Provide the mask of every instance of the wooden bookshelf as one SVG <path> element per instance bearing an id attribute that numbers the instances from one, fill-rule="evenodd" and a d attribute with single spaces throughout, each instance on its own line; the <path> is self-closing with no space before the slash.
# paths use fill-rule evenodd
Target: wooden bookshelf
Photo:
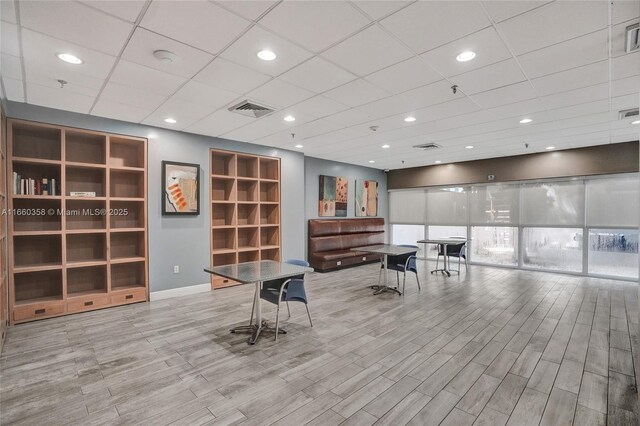
<path id="1" fill-rule="evenodd" d="M 0 354 L 2 350 L 7 327 L 9 322 L 8 284 L 7 241 L 7 216 L 3 215 L 0 219 Z M 6 120 L 3 111 L 0 110 L 0 209 L 5 210 L 7 206 L 6 163 L 6 156 L 5 156 L 7 144 L 6 131 Z"/>
<path id="2" fill-rule="evenodd" d="M 8 214 L 8 265 L 9 311 L 11 324 L 148 300 L 147 198 L 147 139 L 10 119 L 7 123 L 7 182 L 9 211 L 31 211 L 35 214 Z M 57 180 L 56 195 L 16 194 L 13 182 L 15 171 L 23 178 Z M 72 196 L 72 192 L 95 192 L 95 197 Z"/>
<path id="3" fill-rule="evenodd" d="M 210 149 L 211 264 L 217 266 L 267 259 L 281 260 L 280 199 L 280 159 L 215 149 Z M 234 281 L 212 276 L 212 288 L 216 289 L 235 285 Z"/>

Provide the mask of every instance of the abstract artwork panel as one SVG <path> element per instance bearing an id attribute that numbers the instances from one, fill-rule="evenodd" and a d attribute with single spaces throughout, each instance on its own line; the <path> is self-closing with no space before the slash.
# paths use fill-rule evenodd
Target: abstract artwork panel
<path id="1" fill-rule="evenodd" d="M 199 193 L 199 164 L 194 164 L 182 163 L 162 161 L 162 178 L 163 184 L 162 215 L 198 215 L 200 206 Z"/>
<path id="2" fill-rule="evenodd" d="M 360 217 L 377 216 L 378 196 L 378 185 L 377 181 L 369 180 L 356 180 L 356 216 Z"/>
<path id="3" fill-rule="evenodd" d="M 348 179 L 343 177 L 337 177 L 320 175 L 319 180 L 319 206 L 318 215 L 321 217 L 347 217 L 348 186 Z"/>

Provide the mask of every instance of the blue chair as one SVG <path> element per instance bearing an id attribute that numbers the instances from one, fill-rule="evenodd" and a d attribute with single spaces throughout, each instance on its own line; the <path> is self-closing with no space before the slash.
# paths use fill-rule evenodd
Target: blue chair
<path id="1" fill-rule="evenodd" d="M 304 285 L 304 274 L 286 279 L 282 279 L 267 281 L 263 282 L 263 287 L 260 294 L 261 299 L 277 305 L 277 309 L 275 329 L 275 338 L 276 342 L 279 332 L 279 314 L 281 302 L 285 302 L 288 310 L 288 317 L 291 317 L 289 302 L 301 302 L 305 304 L 306 309 L 311 327 L 313 326 L 308 306 L 308 302 Z M 309 267 L 309 263 L 303 260 L 291 259 L 285 263 L 300 266 Z M 251 318 L 253 318 L 253 309 Z M 255 303 L 253 308 L 255 310 Z"/>
<path id="2" fill-rule="evenodd" d="M 399 247 L 414 248 L 415 252 L 408 253 L 403 255 L 395 256 L 388 256 L 388 262 L 387 269 L 396 271 L 398 287 L 399 287 L 399 273 L 402 271 L 403 275 L 402 292 L 404 295 L 406 279 L 406 272 L 413 272 L 416 276 L 418 288 L 420 290 L 420 286 L 417 267 L 417 253 L 420 247 L 413 245 L 399 245 Z M 383 261 L 381 258 L 381 269 L 380 269 L 378 285 L 380 284 L 381 273 L 384 269 Z"/>
<path id="3" fill-rule="evenodd" d="M 465 264 L 465 268 L 468 272 L 468 263 L 466 253 L 466 241 L 459 244 L 449 244 L 447 247 L 447 257 L 452 258 L 450 257 L 458 258 L 458 267 L 457 271 L 450 269 L 450 270 L 455 272 L 460 273 L 460 269 L 461 259 L 464 259 Z M 436 269 L 438 269 L 438 265 L 440 256 L 444 256 L 444 247 L 440 244 L 438 247 L 438 255 L 436 261 Z M 455 237 L 449 237 L 452 238 L 457 238 Z"/>

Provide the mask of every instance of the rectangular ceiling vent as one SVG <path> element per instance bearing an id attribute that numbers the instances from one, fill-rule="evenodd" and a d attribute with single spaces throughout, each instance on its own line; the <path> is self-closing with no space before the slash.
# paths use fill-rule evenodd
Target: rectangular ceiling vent
<path id="1" fill-rule="evenodd" d="M 635 117 L 638 117 L 639 113 L 639 109 L 638 108 L 635 108 L 631 109 L 623 110 L 619 111 L 619 119 L 622 120 Z"/>
<path id="2" fill-rule="evenodd" d="M 245 100 L 229 108 L 229 111 L 241 114 L 250 117 L 255 118 L 259 118 L 267 115 L 275 111 L 275 109 L 246 100 Z"/>
<path id="3" fill-rule="evenodd" d="M 626 27 L 625 50 L 628 53 L 635 51 L 640 49 L 640 23 L 636 23 L 636 24 Z"/>
<path id="4" fill-rule="evenodd" d="M 434 143 L 425 143 L 427 144 L 415 145 L 414 144 L 413 148 L 424 150 L 431 150 L 441 148 L 442 146 L 438 144 Z"/>

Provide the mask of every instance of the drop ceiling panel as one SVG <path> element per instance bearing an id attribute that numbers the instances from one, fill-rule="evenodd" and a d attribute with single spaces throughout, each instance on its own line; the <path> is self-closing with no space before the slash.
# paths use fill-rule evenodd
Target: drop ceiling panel
<path id="1" fill-rule="evenodd" d="M 186 128 L 186 131 L 213 136 L 219 136 L 234 129 L 253 122 L 255 119 L 235 113 L 233 113 L 225 109 L 221 109 Z"/>
<path id="2" fill-rule="evenodd" d="M 324 96 L 349 106 L 354 107 L 380 99 L 389 96 L 387 92 L 362 79 L 358 79 L 325 93 Z"/>
<path id="3" fill-rule="evenodd" d="M 353 80 L 357 78 L 355 75 L 338 67 L 319 57 L 315 57 L 280 76 L 279 78 L 287 82 L 314 92 L 319 93 L 329 90 Z"/>
<path id="4" fill-rule="evenodd" d="M 238 93 L 246 93 L 269 81 L 271 77 L 248 68 L 233 63 L 224 59 L 218 57 L 198 74 L 194 78 L 193 80 L 226 90 Z"/>
<path id="5" fill-rule="evenodd" d="M 493 116 L 497 118 L 513 117 L 526 118 L 530 118 L 535 117 L 536 114 L 546 110 L 546 105 L 540 98 L 536 98 L 493 108 L 487 109 L 486 111 Z"/>
<path id="6" fill-rule="evenodd" d="M 266 103 L 268 106 L 281 108 L 290 106 L 309 98 L 313 96 L 313 93 L 309 91 L 290 84 L 277 79 L 273 79 L 262 86 L 254 90 L 247 95 L 248 99 L 259 102 Z"/>
<path id="7" fill-rule="evenodd" d="M 621 0 L 616 0 L 611 2 L 612 4 L 612 22 L 614 25 L 640 16 L 640 6 L 637 1 Z"/>
<path id="8" fill-rule="evenodd" d="M 609 77 L 609 65 L 607 60 L 579 67 L 538 78 L 532 81 L 533 85 L 540 96 L 544 96 L 565 91 L 576 89 L 602 83 L 607 82 Z"/>
<path id="9" fill-rule="evenodd" d="M 18 57 L 7 54 L 0 54 L 0 67 L 3 77 L 5 77 L 22 80 L 22 66 L 20 58 Z"/>
<path id="10" fill-rule="evenodd" d="M 442 79 L 441 75 L 428 65 L 422 59 L 415 57 L 406 60 L 376 72 L 367 76 L 366 80 L 391 93 L 396 94 L 404 92 Z"/>
<path id="11" fill-rule="evenodd" d="M 62 89 L 59 80 L 52 77 L 41 69 L 34 69 L 34 67 L 28 67 L 25 75 L 27 81 L 31 84 L 49 87 L 56 90 L 74 93 L 92 97 L 97 97 L 104 82 L 103 80 L 80 74 L 61 74 L 55 75 L 67 82 Z"/>
<path id="12" fill-rule="evenodd" d="M 11 101 L 21 102 L 25 102 L 24 95 L 24 91 L 23 84 L 22 80 L 15 79 L 3 77 L 3 83 L 7 99 Z"/>
<path id="13" fill-rule="evenodd" d="M 617 111 L 634 108 L 638 108 L 640 105 L 640 100 L 637 94 L 632 94 L 611 98 L 611 108 L 613 111 Z M 640 129 L 636 132 L 640 133 Z"/>
<path id="14" fill-rule="evenodd" d="M 33 104 L 58 109 L 87 114 L 93 103 L 95 98 L 78 94 L 68 91 L 27 83 L 27 90 L 29 102 Z"/>
<path id="15" fill-rule="evenodd" d="M 404 1 L 398 0 L 390 1 L 368 0 L 356 0 L 352 2 L 355 5 L 371 18 L 375 20 L 385 17 L 411 3 L 411 1 Z"/>
<path id="16" fill-rule="evenodd" d="M 163 103 L 167 98 L 167 94 L 159 94 L 146 90 L 141 90 L 136 87 L 116 83 L 110 80 L 105 86 L 100 96 L 100 100 L 104 100 L 109 102 L 122 104 L 136 108 L 136 109 L 148 111 L 147 115 Z M 107 104 L 103 107 L 106 108 Z"/>
<path id="17" fill-rule="evenodd" d="M 603 30 L 548 47 L 519 56 L 518 59 L 528 77 L 532 79 L 546 75 L 562 71 L 607 59 L 608 55 L 607 40 L 607 31 Z"/>
<path id="18" fill-rule="evenodd" d="M 145 3 L 145 0 L 120 0 L 116 1 L 110 0 L 92 0 L 88 1 L 82 1 L 84 4 L 100 10 L 106 13 L 133 23 L 135 22 Z"/>
<path id="19" fill-rule="evenodd" d="M 516 55 L 520 55 L 598 30 L 606 28 L 607 24 L 607 3 L 603 1 L 583 1 L 575 2 L 555 1 L 547 4 L 529 12 L 504 21 L 497 25 L 500 32 L 505 36 Z"/>
<path id="20" fill-rule="evenodd" d="M 181 42 L 214 54 L 218 53 L 250 26 L 248 21 L 210 2 L 200 1 L 155 1 L 152 2 L 140 24 L 143 27 Z"/>
<path id="21" fill-rule="evenodd" d="M 626 47 L 626 39 L 627 27 L 634 24 L 638 24 L 638 18 L 635 18 L 628 21 L 621 23 L 612 27 L 612 51 L 611 55 L 614 57 L 622 56 L 627 54 L 625 47 Z"/>
<path id="22" fill-rule="evenodd" d="M 635 52 L 622 56 L 614 58 L 611 61 L 612 64 L 611 79 L 616 80 L 627 77 L 640 74 L 640 50 Z"/>
<path id="23" fill-rule="evenodd" d="M 528 81 L 527 81 L 491 90 L 473 95 L 473 99 L 481 106 L 487 109 L 535 98 L 536 94 Z"/>
<path id="24" fill-rule="evenodd" d="M 465 93 L 470 95 L 505 86 L 524 81 L 525 77 L 514 59 L 509 59 L 488 66 L 459 75 L 450 80 L 458 85 L 459 89 Z"/>
<path id="25" fill-rule="evenodd" d="M 20 14 L 21 24 L 25 27 L 64 40 L 79 44 L 85 47 L 112 55 L 118 55 L 133 28 L 132 24 L 126 22 L 98 11 L 83 4 L 65 1 L 21 1 L 20 6 Z"/>
<path id="26" fill-rule="evenodd" d="M 484 1 L 481 3 L 493 21 L 497 23 L 521 14 L 548 3 L 548 1 L 528 1 L 524 0 L 520 1 Z"/>
<path id="27" fill-rule="evenodd" d="M 426 1 L 422 2 L 416 2 L 380 22 L 388 29 L 410 47 L 415 53 L 422 53 L 487 27 L 491 24 L 480 6 L 479 2 L 462 1 L 450 2 L 443 1 L 433 2 Z"/>
<path id="28" fill-rule="evenodd" d="M 268 0 L 246 0 L 242 1 L 233 0 L 229 1 L 216 1 L 216 3 L 229 10 L 245 18 L 253 21 L 260 17 L 263 14 L 277 2 Z"/>
<path id="29" fill-rule="evenodd" d="M 141 90 L 164 95 L 169 95 L 176 91 L 182 84 L 186 82 L 185 78 L 166 73 L 150 68 L 130 62 L 124 60 L 120 60 L 111 76 L 110 81 L 124 85 L 127 85 Z"/>
<path id="30" fill-rule="evenodd" d="M 400 94 L 369 103 L 370 104 L 361 105 L 358 109 L 368 114 L 374 118 L 381 118 L 397 114 L 412 112 L 414 108 L 411 107 L 409 101 L 404 95 Z M 414 99 L 414 104 L 417 103 Z"/>
<path id="31" fill-rule="evenodd" d="M 18 26 L 5 22 L 1 22 L 0 27 L 0 44 L 2 53 L 8 54 L 14 56 L 21 56 L 20 47 L 18 36 Z"/>
<path id="32" fill-rule="evenodd" d="M 143 123 L 165 128 L 178 129 L 182 130 L 212 113 L 217 108 L 213 107 L 206 107 L 199 103 L 195 103 L 183 100 L 176 97 L 172 97 L 165 102 L 155 111 L 143 120 Z M 175 119 L 178 123 L 170 124 L 165 122 L 166 117 Z"/>
<path id="33" fill-rule="evenodd" d="M 254 26 L 232 45 L 221 54 L 222 57 L 238 64 L 245 66 L 262 73 L 272 76 L 276 76 L 283 73 L 301 63 L 312 56 L 309 52 L 282 38 L 261 28 Z M 257 57 L 257 53 L 263 50 L 270 50 L 277 53 L 278 59 L 271 61 L 263 61 Z"/>
<path id="34" fill-rule="evenodd" d="M 616 97 L 629 94 L 633 94 L 638 95 L 640 88 L 640 75 L 634 76 L 612 81 L 611 88 L 611 96 Z"/>
<path id="35" fill-rule="evenodd" d="M 123 59 L 161 71 L 187 78 L 191 78 L 213 59 L 213 55 L 186 45 L 144 29 L 145 28 L 137 28 L 122 55 Z M 154 52 L 158 50 L 164 50 L 169 51 L 177 56 L 176 61 L 163 61 L 154 57 Z"/>
<path id="36" fill-rule="evenodd" d="M 294 128 L 297 123 L 303 123 L 314 119 L 315 117 L 298 115 L 295 122 L 288 122 L 284 120 L 284 116 L 288 114 L 288 111 L 274 113 L 268 116 L 258 119 L 244 126 L 231 131 L 222 135 L 222 137 L 234 140 L 247 141 L 252 141 L 286 130 Z"/>
<path id="37" fill-rule="evenodd" d="M 366 75 L 407 59 L 411 56 L 411 52 L 395 40 L 389 35 L 377 26 L 372 26 L 362 31 L 350 38 L 324 52 L 322 56 L 336 63 L 338 63 L 348 70 L 360 76 Z"/>
<path id="38" fill-rule="evenodd" d="M 309 115 L 320 118 L 328 116 L 349 109 L 349 107 L 345 105 L 320 95 L 318 95 L 311 98 L 290 107 L 288 109 L 296 118 L 298 114 Z"/>
<path id="39" fill-rule="evenodd" d="M 16 18 L 15 5 L 14 1 L 0 1 L 0 17 L 3 21 L 15 24 L 17 23 Z"/>
<path id="40" fill-rule="evenodd" d="M 153 111 L 151 110 L 144 109 L 133 106 L 111 101 L 102 97 L 97 102 L 91 112 L 92 115 L 130 122 L 140 122 Z"/>
<path id="41" fill-rule="evenodd" d="M 551 95 L 542 98 L 549 109 L 554 109 L 584 103 L 591 102 L 608 98 L 609 92 L 608 84 L 598 84 L 600 85 L 591 86 L 583 88 Z"/>
<path id="42" fill-rule="evenodd" d="M 443 80 L 426 85 L 411 91 L 402 94 L 402 96 L 407 102 L 405 108 L 405 112 L 413 112 L 422 108 L 461 98 L 464 96 L 460 91 L 454 94 L 450 86 L 450 82 Z M 394 113 L 396 111 L 390 111 L 390 113 Z"/>
<path id="43" fill-rule="evenodd" d="M 189 81 L 172 96 L 177 99 L 202 105 L 205 107 L 217 109 L 233 103 L 234 100 L 238 100 L 239 95 L 235 93 L 210 86 L 194 81 Z"/>
<path id="44" fill-rule="evenodd" d="M 261 19 L 260 23 L 281 36 L 290 40 L 294 40 L 307 50 L 317 53 L 343 39 L 369 24 L 369 20 L 346 2 L 330 1 L 326 2 L 318 1 L 311 2 L 285 1 Z"/>
<path id="45" fill-rule="evenodd" d="M 370 120 L 372 117 L 365 112 L 355 108 L 350 109 L 327 117 L 327 120 L 340 124 L 344 127 L 352 125 L 356 125 Z"/>

